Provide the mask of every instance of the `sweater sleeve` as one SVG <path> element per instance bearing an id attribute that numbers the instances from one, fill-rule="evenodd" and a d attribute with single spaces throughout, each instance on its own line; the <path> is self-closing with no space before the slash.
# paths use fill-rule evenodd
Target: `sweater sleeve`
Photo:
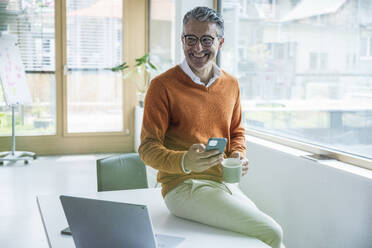
<path id="1" fill-rule="evenodd" d="M 245 130 L 243 126 L 242 125 L 242 111 L 240 99 L 240 91 L 238 87 L 237 97 L 233 112 L 230 128 L 230 140 L 231 144 L 230 153 L 229 155 L 236 151 L 241 153 L 244 157 L 246 153 L 245 136 Z"/>
<path id="2" fill-rule="evenodd" d="M 172 174 L 179 174 L 184 173 L 182 169 L 182 158 L 185 152 L 183 151 L 176 151 L 168 149 L 164 146 L 164 138 L 169 125 L 170 115 L 170 110 L 169 101 L 166 90 L 159 79 L 155 78 L 151 83 L 146 95 L 145 102 L 144 111 L 141 134 L 141 143 L 138 151 L 140 156 L 144 163 L 152 167 L 157 170 Z"/>

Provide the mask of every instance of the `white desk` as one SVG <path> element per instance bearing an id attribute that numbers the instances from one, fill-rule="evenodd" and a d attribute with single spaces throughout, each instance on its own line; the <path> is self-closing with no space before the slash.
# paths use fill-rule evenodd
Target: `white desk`
<path id="1" fill-rule="evenodd" d="M 191 248 L 201 247 L 205 248 L 212 247 L 219 247 L 223 248 L 230 247 L 261 248 L 266 248 L 270 247 L 258 240 L 236 233 L 215 228 L 209 226 L 186 220 L 173 216 L 166 207 L 161 195 L 160 188 L 155 189 L 144 189 L 93 193 L 75 194 L 73 196 L 92 198 L 106 200 L 147 205 L 150 213 L 155 233 L 159 233 L 185 237 L 186 238 L 179 247 L 193 247 Z M 49 245 L 49 247 L 58 248 L 58 247 L 65 248 L 74 247 L 72 236 L 61 235 L 59 231 L 68 226 L 58 195 L 54 196 L 37 196 L 37 202 Z"/>

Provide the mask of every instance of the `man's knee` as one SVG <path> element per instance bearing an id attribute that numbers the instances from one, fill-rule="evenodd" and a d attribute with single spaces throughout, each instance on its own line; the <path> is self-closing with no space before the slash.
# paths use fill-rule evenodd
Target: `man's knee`
<path id="1" fill-rule="evenodd" d="M 272 229 L 273 237 L 280 242 L 282 242 L 283 236 L 283 231 L 280 225 L 276 223 L 274 223 L 276 224 L 272 226 Z"/>
<path id="2" fill-rule="evenodd" d="M 283 231 L 280 225 L 275 222 L 275 221 L 272 220 L 268 220 L 263 222 L 258 222 L 256 226 L 252 229 L 252 225 L 251 227 L 249 223 L 246 229 L 248 231 L 242 232 L 250 236 L 252 236 L 260 240 L 274 248 L 279 248 L 281 245 L 283 237 Z"/>
<path id="3" fill-rule="evenodd" d="M 280 225 L 275 222 L 268 228 L 266 235 L 267 235 L 263 241 L 267 243 L 273 247 L 277 248 L 281 247 L 281 245 L 283 237 L 283 231 Z"/>

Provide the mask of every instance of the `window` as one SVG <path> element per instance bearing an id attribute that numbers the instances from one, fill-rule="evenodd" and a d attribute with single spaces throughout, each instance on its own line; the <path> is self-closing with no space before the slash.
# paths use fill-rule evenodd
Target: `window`
<path id="1" fill-rule="evenodd" d="M 328 55 L 325 53 L 320 53 L 319 56 L 319 63 L 320 67 L 318 67 L 322 70 L 327 70 L 328 60 Z"/>
<path id="2" fill-rule="evenodd" d="M 349 70 L 354 70 L 356 69 L 356 65 L 357 59 L 356 54 L 347 54 L 346 61 L 346 68 L 344 69 Z"/>
<path id="3" fill-rule="evenodd" d="M 112 72 L 108 69 L 122 62 L 122 0 L 105 1 L 101 0 L 93 0 L 79 1 L 69 0 L 66 2 L 67 8 L 67 66 L 68 70 L 67 79 L 67 132 L 100 132 L 123 131 L 122 78 L 119 72 Z M 16 19 L 9 24 L 9 33 L 17 35 L 22 59 L 27 73 L 27 80 L 32 93 L 33 102 L 31 106 L 20 107 L 17 122 L 17 135 L 26 135 L 55 134 L 56 130 L 55 73 L 55 44 L 54 1 L 38 1 L 34 2 L 25 0 L 19 1 L 14 0 L 9 4 L 20 11 Z M 7 113 L 0 127 L 0 134 L 8 134 L 11 127 L 11 115 Z M 5 108 L 4 102 L 1 108 Z"/>
<path id="4" fill-rule="evenodd" d="M 74 133 L 99 132 L 118 132 L 123 131 L 123 111 L 122 80 L 121 73 L 113 72 L 109 69 L 122 63 L 122 0 L 67 0 L 67 66 L 68 70 L 67 77 L 67 133 Z"/>
<path id="5" fill-rule="evenodd" d="M 372 159 L 372 61 L 362 59 L 372 55 L 372 38 L 366 35 L 371 29 L 372 18 L 368 12 L 372 7 L 372 2 L 363 0 L 337 1 L 320 1 L 316 8 L 311 0 L 293 1 L 289 5 L 286 1 L 236 0 L 221 0 L 221 12 L 225 19 L 225 42 L 221 54 L 221 67 L 239 78 L 241 90 L 244 124 L 249 133 L 257 132 L 273 136 L 298 141 L 324 149 L 348 154 L 362 158 Z M 248 56 L 238 58 L 240 44 L 244 44 Z M 275 10 L 275 15 L 262 9 Z M 360 57 L 354 56 L 360 48 Z M 250 16 L 247 17 L 247 11 L 241 10 L 249 10 Z M 346 74 L 345 65 L 349 68 Z"/>
<path id="6" fill-rule="evenodd" d="M 371 58 L 372 60 L 372 36 L 370 37 L 365 37 L 361 38 L 360 52 L 360 56 L 363 58 Z"/>
<path id="7" fill-rule="evenodd" d="M 0 31 L 4 34 L 11 33 L 17 35 L 27 74 L 27 78 L 33 101 L 32 106 L 24 106 L 17 111 L 16 120 L 17 150 L 33 151 L 39 154 L 63 154 L 105 152 L 133 152 L 133 110 L 136 106 L 135 85 L 128 80 L 124 80 L 120 72 L 113 72 L 109 69 L 124 62 L 132 64 L 134 59 L 146 53 L 147 28 L 146 17 L 148 7 L 147 0 L 63 0 L 59 1 L 51 0 L 0 0 Z M 0 90 L 0 136 L 11 136 L 11 111 L 5 107 Z M 10 150 L 9 137 L 0 137 L 0 151 Z M 4 5 L 6 8 L 6 25 L 3 24 Z"/>
<path id="8" fill-rule="evenodd" d="M 310 55 L 310 59 L 309 66 L 310 70 L 319 70 L 326 71 L 328 63 L 328 55 L 325 53 L 316 53 L 312 52 L 308 55 Z"/>
<path id="9" fill-rule="evenodd" d="M 316 70 L 318 66 L 317 67 L 318 62 L 317 64 L 318 60 L 318 57 L 316 53 L 310 53 L 310 61 L 309 65 L 310 64 L 309 68 L 312 70 Z"/>
<path id="10" fill-rule="evenodd" d="M 18 38 L 18 45 L 24 65 L 26 73 L 26 77 L 31 93 L 33 104 L 25 106 L 19 106 L 15 114 L 17 135 L 35 135 L 56 134 L 56 105 L 55 96 L 56 92 L 55 65 L 55 28 L 54 19 L 55 17 L 53 1 L 41 1 L 37 3 L 25 0 L 10 0 L 7 9 L 13 13 L 13 17 L 6 22 L 4 34 L 16 35 Z M 0 135 L 9 135 L 11 132 L 11 113 L 7 107 L 2 96 L 0 98 L 0 106 L 1 112 L 4 112 L 4 116 L 0 116 L 1 121 L 0 128 Z"/>

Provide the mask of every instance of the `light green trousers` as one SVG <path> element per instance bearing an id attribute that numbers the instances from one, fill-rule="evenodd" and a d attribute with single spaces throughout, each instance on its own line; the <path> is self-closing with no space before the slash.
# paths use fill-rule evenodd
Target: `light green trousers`
<path id="1" fill-rule="evenodd" d="M 179 217 L 195 221 L 216 227 L 241 233 L 259 239 L 273 248 L 284 248 L 282 241 L 282 229 L 271 217 L 260 211 L 252 201 L 235 185 L 229 185 L 209 180 L 203 180 L 189 179 L 178 185 L 165 195 L 165 202 L 171 213 Z"/>

